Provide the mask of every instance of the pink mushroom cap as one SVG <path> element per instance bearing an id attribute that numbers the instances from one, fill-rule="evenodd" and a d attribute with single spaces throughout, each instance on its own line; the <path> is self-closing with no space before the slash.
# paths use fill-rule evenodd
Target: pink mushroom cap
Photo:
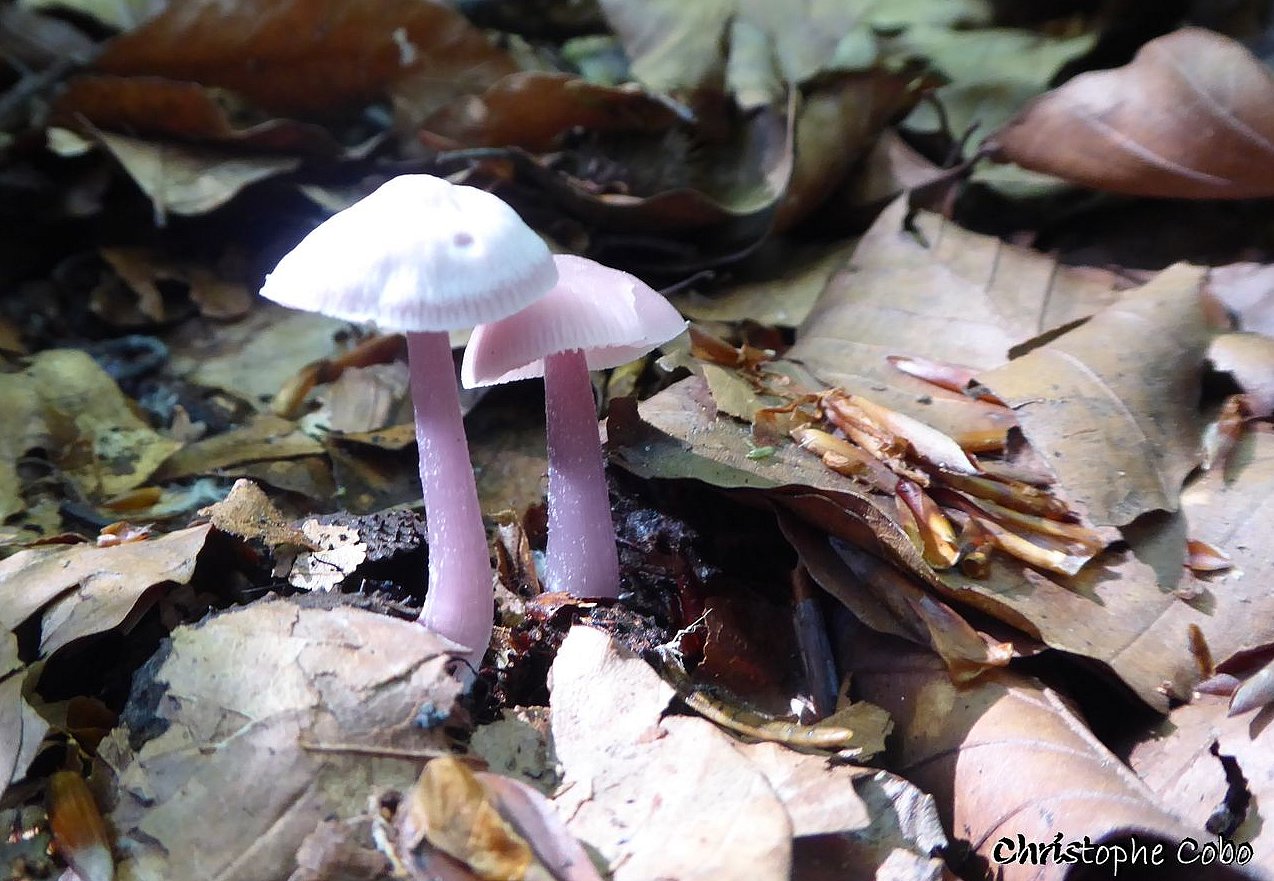
<path id="1" fill-rule="evenodd" d="M 634 276 L 576 255 L 555 255 L 558 283 L 544 296 L 510 317 L 478 326 L 466 348 L 460 377 L 467 389 L 544 376 L 544 359 L 549 355 L 582 349 L 589 369 L 598 370 L 625 364 L 685 331 L 686 321 L 664 297 Z"/>
<path id="2" fill-rule="evenodd" d="M 322 223 L 286 255 L 266 280 L 260 294 L 280 304 L 349 321 L 374 321 L 383 327 L 410 332 L 448 331 L 496 320 L 523 308 L 551 287 L 557 275 L 548 247 L 505 202 L 488 192 L 423 174 L 394 177 L 368 196 Z"/>

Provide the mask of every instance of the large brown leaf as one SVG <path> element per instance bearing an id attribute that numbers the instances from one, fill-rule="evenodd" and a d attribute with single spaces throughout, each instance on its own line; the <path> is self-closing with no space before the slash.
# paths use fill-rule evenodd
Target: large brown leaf
<path id="1" fill-rule="evenodd" d="M 1256 198 L 1274 195 L 1274 75 L 1238 42 L 1208 30 L 1186 28 L 1147 43 L 1128 66 L 1083 74 L 1035 100 L 991 139 L 997 157 L 1089 187 L 1136 195 L 1182 198 Z"/>
<path id="2" fill-rule="evenodd" d="M 324 817 L 356 815 L 377 787 L 407 788 L 419 772 L 419 757 L 446 752 L 443 729 L 413 724 L 423 706 L 446 716 L 465 684 L 466 668 L 453 662 L 440 639 L 414 623 L 352 608 L 306 609 L 283 601 L 254 604 L 175 631 L 167 654 L 140 672 L 134 702 L 124 717 L 132 727 L 116 728 L 101 745 L 100 756 L 117 777 L 119 797 L 110 817 L 121 859 L 120 876 L 136 880 L 184 877 L 278 879 L 292 871 L 298 846 Z"/>
<path id="3" fill-rule="evenodd" d="M 1179 264 L 1077 328 L 999 368 L 980 374 L 978 379 L 1014 408 L 1026 437 L 1057 474 L 1067 495 L 1084 505 L 1096 524 L 1122 526 L 1150 510 L 1176 510 L 1182 480 L 1200 461 L 1204 421 L 1196 406 L 1210 337 L 1199 292 L 1205 276 L 1202 269 Z"/>
<path id="4" fill-rule="evenodd" d="M 110 42 L 95 66 L 104 73 L 126 76 L 158 76 L 232 89 L 263 108 L 277 113 L 325 116 L 343 113 L 384 97 L 394 85 L 410 78 L 426 78 L 451 95 L 483 88 L 518 68 L 508 54 L 490 44 L 485 35 L 449 6 L 430 0 L 392 0 L 369 4 L 354 0 L 231 0 L 196 0 L 169 5 L 163 13 Z"/>
<path id="5" fill-rule="evenodd" d="M 877 219 L 844 269 L 832 276 L 786 357 L 806 365 L 824 384 L 841 386 L 958 436 L 969 426 L 1003 418 L 1003 411 L 900 373 L 885 360 L 890 355 L 916 355 L 979 369 L 996 367 L 1008 360 L 1010 348 L 1040 334 L 1088 316 L 1117 298 L 1115 282 L 1061 267 L 1050 257 L 964 230 L 934 214 L 918 211 L 908 224 L 906 199 L 899 199 Z"/>
<path id="6" fill-rule="evenodd" d="M 1184 836 L 1206 841 L 1208 836 L 1163 808 L 1149 788 L 1103 746 L 1060 695 L 1032 679 L 1007 671 L 993 671 L 966 687 L 953 686 L 940 660 L 935 655 L 861 629 L 845 642 L 858 692 L 890 709 L 898 725 L 896 765 L 901 773 L 934 796 L 955 838 L 968 841 L 1004 881 L 1061 881 L 1075 867 L 1050 860 L 1043 866 L 1011 861 L 1018 851 L 1017 837 L 1047 845 L 1061 832 L 1063 844 L 1088 838 L 1095 843 L 1134 836 L 1142 843 L 1162 843 L 1170 854 Z M 1169 856 L 1154 878 L 1197 878 L 1199 869 L 1177 864 Z M 1241 869 L 1218 871 L 1214 878 L 1257 878 Z"/>

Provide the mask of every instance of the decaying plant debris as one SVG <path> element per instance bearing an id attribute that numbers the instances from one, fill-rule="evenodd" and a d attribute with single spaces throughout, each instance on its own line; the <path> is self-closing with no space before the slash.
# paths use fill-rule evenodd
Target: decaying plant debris
<path id="1" fill-rule="evenodd" d="M 1047 879 L 1115 877 L 1112 867 L 1004 857 L 1030 845 L 1163 846 L 1166 863 L 1119 868 L 1121 877 L 1274 878 L 1272 502 L 1274 495 L 1274 89 L 1271 4 L 965 0 L 795 2 L 630 0 L 285 0 L 0 0 L 0 829 L 0 878 L 572 881 L 673 879 Z M 557 253 L 583 255 L 663 290 L 690 331 L 632 362 L 592 374 L 619 565 L 618 600 L 549 592 L 544 387 L 533 381 L 460 394 L 492 560 L 492 648 L 470 658 L 421 625 L 430 548 L 403 334 L 281 307 L 258 297 L 266 272 L 322 221 L 402 174 L 431 175 L 497 195 Z M 1232 855 L 1203 867 L 1176 858 L 1183 841 Z M 468 331 L 450 335 L 458 370 Z"/>

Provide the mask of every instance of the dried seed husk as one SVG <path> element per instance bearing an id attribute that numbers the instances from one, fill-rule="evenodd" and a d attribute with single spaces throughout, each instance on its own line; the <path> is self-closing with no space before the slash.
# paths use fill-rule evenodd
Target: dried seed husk
<path id="1" fill-rule="evenodd" d="M 1214 546 L 1201 540 L 1195 539 L 1188 539 L 1186 565 L 1191 570 L 1197 572 L 1213 572 L 1226 570 L 1233 567 L 1233 563 L 1227 554 Z"/>
<path id="2" fill-rule="evenodd" d="M 820 429 L 809 427 L 793 429 L 791 436 L 803 448 L 821 457 L 826 467 L 838 473 L 858 479 L 883 492 L 892 493 L 898 478 L 891 470 L 870 454 L 845 440 Z"/>
<path id="3" fill-rule="evenodd" d="M 1271 661 L 1241 684 L 1234 692 L 1228 712 L 1231 717 L 1259 707 L 1263 707 L 1274 701 L 1274 661 Z"/>
<path id="4" fill-rule="evenodd" d="M 978 470 L 960 444 L 955 439 L 916 419 L 885 407 L 860 396 L 850 394 L 849 403 L 859 408 L 874 423 L 904 441 L 914 455 L 931 466 L 954 472 L 976 474 Z"/>
<path id="5" fill-rule="evenodd" d="M 987 518 L 971 515 L 973 519 L 992 536 L 1000 550 L 1034 567 L 1059 574 L 1073 576 L 1094 556 L 1088 553 L 1076 554 L 1073 546 L 1059 545 L 1048 536 L 1036 535 L 1029 538 L 1016 534 Z"/>
<path id="6" fill-rule="evenodd" d="M 985 476 L 965 474 L 942 470 L 934 475 L 935 481 L 973 497 L 993 502 L 1012 510 L 1060 521 L 1074 520 L 1074 515 L 1065 503 L 1047 491 L 1026 483 L 995 479 Z"/>
<path id="7" fill-rule="evenodd" d="M 904 479 L 900 479 L 895 490 L 899 499 L 909 507 L 914 516 L 922 538 L 923 558 L 936 569 L 945 569 L 954 566 L 960 557 L 954 529 L 950 522 L 936 503 L 914 482 Z"/>
<path id="8" fill-rule="evenodd" d="M 1070 523 L 1013 510 L 985 499 L 970 499 L 952 490 L 937 487 L 930 490 L 933 498 L 940 504 L 949 508 L 954 507 L 980 517 L 991 519 L 1008 529 L 1023 530 L 1060 539 L 1066 542 L 1075 544 L 1095 555 L 1108 544 L 1103 537 L 1094 531 L 1076 523 Z"/>

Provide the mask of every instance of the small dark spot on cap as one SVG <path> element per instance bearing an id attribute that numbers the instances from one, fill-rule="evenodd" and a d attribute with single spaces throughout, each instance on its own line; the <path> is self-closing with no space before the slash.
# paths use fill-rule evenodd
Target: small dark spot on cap
<path id="1" fill-rule="evenodd" d="M 466 247 L 472 245 L 474 241 L 474 239 L 472 235 L 466 232 L 459 232 L 453 235 L 453 242 L 456 247 Z"/>

